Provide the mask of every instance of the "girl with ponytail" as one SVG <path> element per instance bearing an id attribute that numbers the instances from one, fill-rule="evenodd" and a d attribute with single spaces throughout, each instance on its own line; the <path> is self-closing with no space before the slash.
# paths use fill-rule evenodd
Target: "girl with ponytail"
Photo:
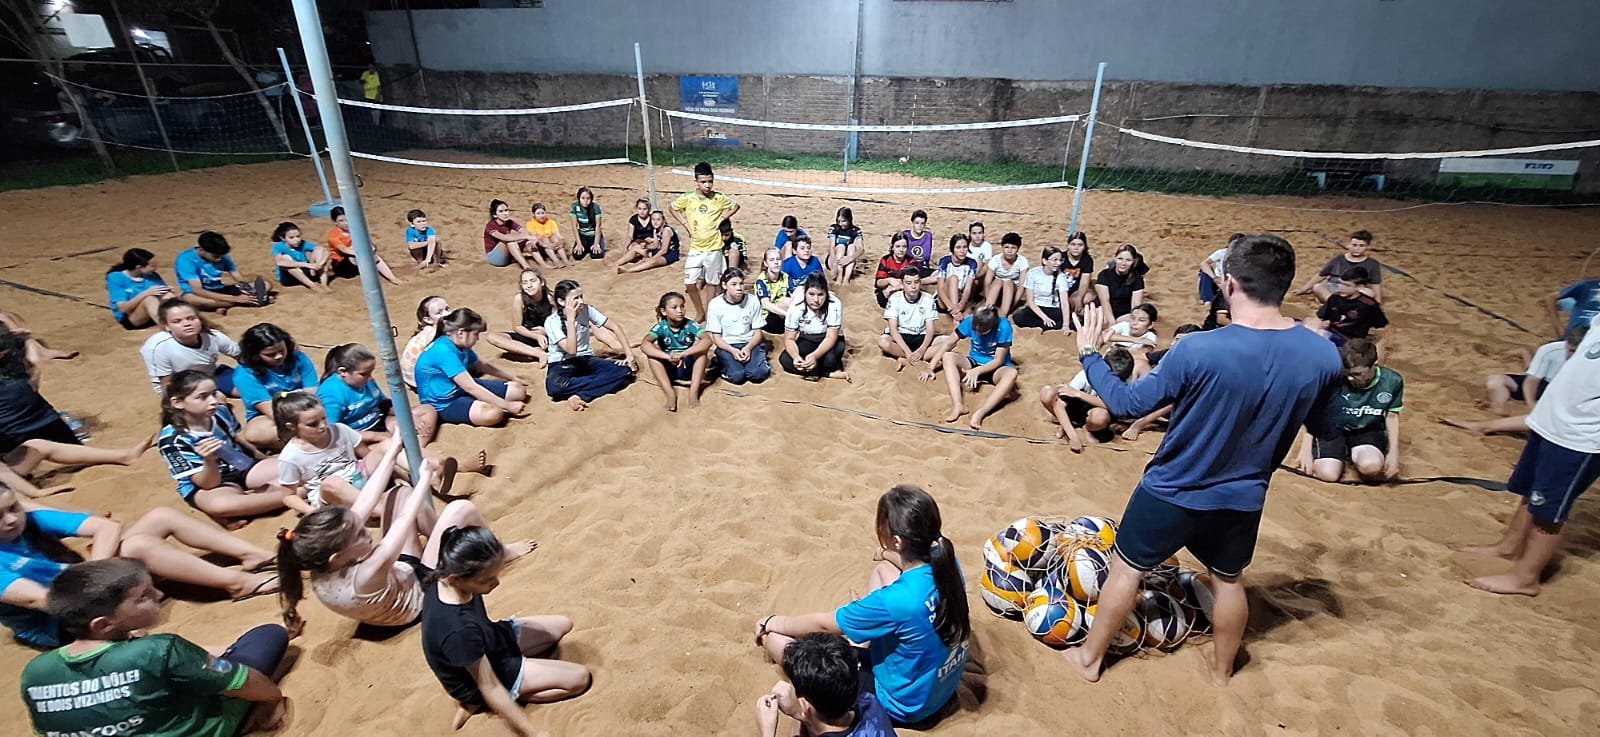
<path id="1" fill-rule="evenodd" d="M 312 591 L 323 605 L 335 613 L 375 626 L 395 627 L 413 624 L 423 612 L 423 577 L 438 565 L 440 532 L 453 526 L 487 524 L 471 501 L 455 500 L 436 513 L 428 501 L 438 470 L 431 461 L 424 461 L 414 489 L 402 486 L 393 493 L 386 493 L 402 444 L 391 443 L 381 461 L 374 467 L 352 506 L 326 506 L 301 518 L 293 530 L 281 529 L 278 535 L 278 570 L 285 626 L 295 633 L 303 624 L 297 607 L 304 594 L 304 576 L 308 574 Z M 375 542 L 365 528 L 366 523 L 378 510 L 381 502 L 385 507 L 381 539 Z M 534 546 L 530 540 L 511 545 L 507 554 L 513 558 L 531 552 Z"/>
<path id="2" fill-rule="evenodd" d="M 105 278 L 109 301 L 114 318 L 125 330 L 135 330 L 156 324 L 160 302 L 172 295 L 172 291 L 159 274 L 153 252 L 139 248 L 131 248 L 124 252 L 122 260 L 109 268 Z"/>
<path id="3" fill-rule="evenodd" d="M 506 719 L 515 734 L 530 737 L 538 733 L 520 708 L 521 703 L 556 701 L 581 694 L 591 683 L 590 673 L 583 665 L 535 656 L 552 650 L 574 626 L 570 618 L 559 615 L 520 616 L 497 621 L 489 619 L 482 597 L 496 589 L 503 566 L 519 553 L 505 548 L 487 527 L 476 525 L 443 529 L 437 549 L 437 566 L 426 583 L 422 623 L 423 655 L 448 694 L 459 703 L 452 727 L 459 730 L 471 715 L 488 710 Z"/>
<path id="4" fill-rule="evenodd" d="M 814 632 L 840 633 L 854 642 L 869 644 L 874 696 L 897 725 L 918 725 L 941 715 L 952 702 L 965 667 L 970 624 L 963 578 L 952 542 L 942 535 L 939 507 L 929 493 L 916 486 L 900 484 L 880 497 L 877 508 L 876 532 L 881 551 L 869 580 L 869 594 L 836 610 L 796 616 L 771 615 L 757 622 L 756 640 L 775 661 L 782 662 L 784 649 L 797 637 Z"/>

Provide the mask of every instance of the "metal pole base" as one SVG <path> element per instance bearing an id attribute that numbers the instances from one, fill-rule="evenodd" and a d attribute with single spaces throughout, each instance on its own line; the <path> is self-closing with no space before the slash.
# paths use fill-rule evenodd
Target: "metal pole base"
<path id="1" fill-rule="evenodd" d="M 330 214 L 332 209 L 341 205 L 339 201 L 333 200 L 328 201 L 319 201 L 311 203 L 308 207 L 308 211 L 311 216 L 315 218 L 327 218 Z"/>

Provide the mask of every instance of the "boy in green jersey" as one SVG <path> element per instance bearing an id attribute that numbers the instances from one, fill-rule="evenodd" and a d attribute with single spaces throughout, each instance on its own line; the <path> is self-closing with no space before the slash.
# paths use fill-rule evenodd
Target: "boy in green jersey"
<path id="1" fill-rule="evenodd" d="M 1373 482 L 1398 478 L 1400 465 L 1400 442 L 1399 419 L 1403 406 L 1403 377 L 1391 368 L 1377 366 L 1377 348 L 1371 340 L 1354 338 L 1339 349 L 1345 371 L 1345 382 L 1330 399 L 1325 410 L 1332 415 L 1333 432 L 1329 436 L 1312 438 L 1308 432 L 1302 436 L 1298 466 L 1300 470 L 1330 484 L 1339 481 L 1347 464 L 1352 466 L 1361 481 Z"/>

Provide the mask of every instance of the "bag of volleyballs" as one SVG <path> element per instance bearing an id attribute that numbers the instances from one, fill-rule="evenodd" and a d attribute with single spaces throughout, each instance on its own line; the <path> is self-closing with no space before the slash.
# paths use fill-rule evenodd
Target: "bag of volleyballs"
<path id="1" fill-rule="evenodd" d="M 1191 628 L 1193 633 L 1210 633 L 1214 599 L 1211 586 L 1212 578 L 1209 572 L 1185 570 L 1177 574 L 1176 583 L 1172 590 L 1180 596 L 1180 600 L 1188 609 L 1192 623 Z"/>
<path id="2" fill-rule="evenodd" d="M 980 595 L 987 606 L 996 616 L 1013 617 L 1021 614 L 1027 602 L 1028 593 L 1036 586 L 1032 575 L 1016 563 L 1010 554 L 1001 549 L 998 539 L 991 539 L 983 545 L 984 570 L 980 583 Z"/>
<path id="3" fill-rule="evenodd" d="M 1053 557 L 1057 543 L 1056 534 L 1058 530 L 1045 521 L 1031 517 L 1017 520 L 999 532 L 994 538 L 1001 550 L 1009 554 L 1016 564 L 1030 571 L 1043 571 L 1048 561 Z"/>
<path id="4" fill-rule="evenodd" d="M 1110 646 L 1111 651 L 1120 655 L 1128 655 L 1136 652 L 1143 646 L 1145 625 L 1136 606 L 1134 610 L 1130 612 Z M 1097 604 L 1089 604 L 1084 611 L 1085 627 L 1092 627 L 1094 619 L 1097 613 Z"/>
<path id="5" fill-rule="evenodd" d="M 1190 618 L 1187 608 L 1167 591 L 1147 589 L 1140 592 L 1136 608 L 1137 615 L 1143 622 L 1143 645 L 1163 650 L 1172 650 L 1181 645 L 1190 632 Z"/>
<path id="6" fill-rule="evenodd" d="M 1068 535 L 1082 539 L 1087 538 L 1093 540 L 1098 548 L 1104 551 L 1108 551 L 1113 547 L 1116 533 L 1116 523 L 1108 517 L 1082 516 L 1071 521 L 1067 527 Z"/>

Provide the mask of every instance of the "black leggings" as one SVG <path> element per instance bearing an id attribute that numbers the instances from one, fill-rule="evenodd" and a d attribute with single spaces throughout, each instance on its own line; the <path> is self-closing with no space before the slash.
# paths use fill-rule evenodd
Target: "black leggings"
<path id="1" fill-rule="evenodd" d="M 1063 326 L 1063 310 L 1058 307 L 1039 307 L 1040 311 L 1056 322 L 1055 328 L 1046 328 L 1044 324 L 1034 312 L 1030 306 L 1025 304 L 1014 313 L 1012 319 L 1014 325 L 1021 328 L 1038 328 L 1042 330 L 1059 329 Z"/>
<path id="2" fill-rule="evenodd" d="M 795 375 L 820 377 L 844 369 L 844 358 L 846 350 L 846 341 L 841 334 L 830 350 L 818 358 L 814 367 L 808 371 L 803 371 L 797 368 L 792 358 L 786 350 L 780 354 L 779 361 L 785 371 Z M 803 356 L 814 352 L 821 344 L 823 338 L 801 335 L 796 340 L 799 351 Z"/>

